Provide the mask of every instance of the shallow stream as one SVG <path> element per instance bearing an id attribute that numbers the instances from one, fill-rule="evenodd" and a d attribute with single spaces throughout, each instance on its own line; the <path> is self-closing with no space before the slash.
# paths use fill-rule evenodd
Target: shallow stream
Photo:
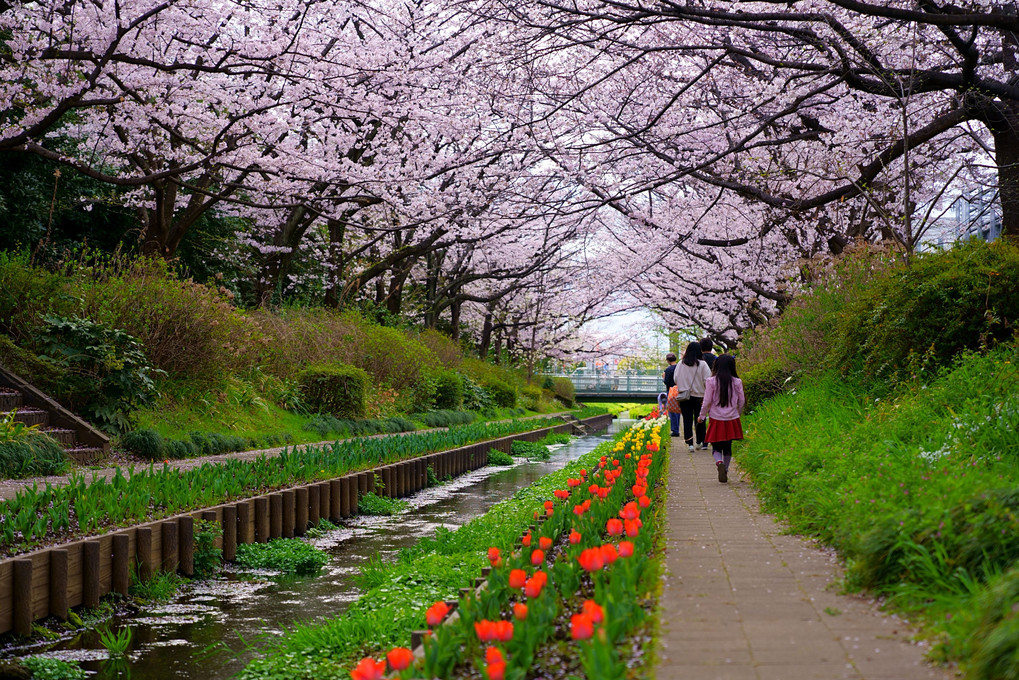
<path id="1" fill-rule="evenodd" d="M 487 511 L 490 507 L 611 438 L 609 433 L 582 437 L 554 451 L 549 462 L 521 462 L 510 468 L 489 466 L 460 477 L 447 484 L 423 490 L 406 499 L 412 504 L 406 512 L 392 517 L 360 516 L 344 523 L 343 528 L 311 541 L 331 554 L 329 561 L 317 576 L 273 580 L 271 574 L 229 573 L 212 580 L 189 585 L 169 604 L 144 608 L 135 615 L 117 617 L 109 626 L 114 629 L 130 626 L 133 636 L 126 660 L 110 662 L 95 630 L 85 632 L 71 639 L 21 652 L 77 660 L 98 679 L 168 680 L 173 679 L 216 680 L 232 677 L 256 654 L 263 636 L 277 634 L 289 623 L 337 615 L 360 596 L 355 580 L 361 564 L 377 554 L 386 559 L 442 526 L 454 528 Z M 629 420 L 615 420 L 610 433 L 633 423 Z"/>

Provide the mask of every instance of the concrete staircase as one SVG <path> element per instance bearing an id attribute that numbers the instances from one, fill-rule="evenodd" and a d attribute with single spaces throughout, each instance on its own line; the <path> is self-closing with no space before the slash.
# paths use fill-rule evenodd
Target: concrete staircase
<path id="1" fill-rule="evenodd" d="M 72 460 L 80 464 L 94 463 L 104 457 L 109 450 L 109 438 L 75 415 L 23 379 L 0 366 L 0 418 L 9 418 L 13 412 L 13 420 L 30 425 L 38 425 L 39 429 L 55 439 L 63 446 Z"/>
<path id="2" fill-rule="evenodd" d="M 572 434 L 582 436 L 589 434 L 587 426 L 580 420 L 571 414 L 566 414 L 562 416 L 563 420 L 572 426 Z"/>

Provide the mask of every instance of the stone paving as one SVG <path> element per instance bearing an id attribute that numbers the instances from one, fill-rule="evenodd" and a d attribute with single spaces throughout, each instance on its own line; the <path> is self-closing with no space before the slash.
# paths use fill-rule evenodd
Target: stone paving
<path id="1" fill-rule="evenodd" d="M 710 451 L 689 452 L 683 442 L 674 440 L 669 485 L 667 554 L 667 569 L 661 603 L 663 616 L 657 680 L 833 680 L 846 678 L 873 680 L 947 679 L 956 677 L 951 670 L 930 666 L 924 659 L 925 647 L 910 641 L 915 633 L 899 618 L 882 614 L 872 602 L 860 597 L 839 595 L 835 584 L 841 572 L 833 555 L 799 537 L 782 534 L 782 528 L 773 518 L 760 512 L 754 490 L 737 469 L 738 448 L 727 484 L 719 483 Z"/>

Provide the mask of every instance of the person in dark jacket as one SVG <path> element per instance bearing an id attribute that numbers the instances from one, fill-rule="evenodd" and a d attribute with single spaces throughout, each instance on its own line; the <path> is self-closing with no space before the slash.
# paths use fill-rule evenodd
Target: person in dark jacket
<path id="1" fill-rule="evenodd" d="M 669 391 L 675 384 L 674 373 L 676 369 L 677 355 L 671 352 L 666 355 L 666 360 L 668 364 L 663 373 L 663 381 L 665 385 L 665 391 L 667 395 Z M 680 417 L 678 413 L 669 413 L 671 434 L 674 437 L 679 435 L 679 427 Z"/>
<path id="2" fill-rule="evenodd" d="M 712 353 L 713 345 L 713 341 L 709 338 L 705 337 L 699 341 L 699 343 L 702 353 L 701 359 L 707 364 L 709 369 L 712 369 L 716 356 L 716 355 Z"/>

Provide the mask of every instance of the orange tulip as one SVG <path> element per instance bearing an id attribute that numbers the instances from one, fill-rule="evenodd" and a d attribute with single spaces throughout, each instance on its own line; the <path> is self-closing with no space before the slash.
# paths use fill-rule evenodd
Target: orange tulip
<path id="1" fill-rule="evenodd" d="M 593 635 L 594 629 L 594 623 L 588 614 L 581 613 L 572 615 L 571 620 L 571 637 L 576 640 L 588 639 Z"/>
<path id="2" fill-rule="evenodd" d="M 539 545 L 541 549 L 545 551 L 549 550 L 552 546 L 553 542 L 551 538 L 543 536 L 539 538 Z"/>
<path id="3" fill-rule="evenodd" d="M 580 533 L 575 530 L 571 530 L 569 537 L 569 542 L 573 545 L 578 544 L 582 537 Z"/>
<path id="4" fill-rule="evenodd" d="M 535 598 L 539 596 L 545 584 L 545 580 L 534 577 L 527 579 L 524 589 L 525 596 L 528 598 Z"/>
<path id="5" fill-rule="evenodd" d="M 501 563 L 501 553 L 498 547 L 490 547 L 488 550 L 488 558 L 490 562 L 493 566 L 497 566 L 497 563 Z"/>
<path id="6" fill-rule="evenodd" d="M 513 639 L 514 629 L 514 624 L 510 621 L 501 620 L 496 622 L 494 628 L 495 639 L 506 642 Z"/>
<path id="7" fill-rule="evenodd" d="M 426 612 L 426 621 L 429 626 L 434 626 L 439 625 L 449 612 L 449 606 L 444 602 L 440 601 L 433 604 Z"/>
<path id="8" fill-rule="evenodd" d="M 522 621 L 526 619 L 528 609 L 526 604 L 522 603 L 514 603 L 513 609 L 514 617 L 518 620 Z"/>
<path id="9" fill-rule="evenodd" d="M 512 569 L 509 575 L 509 587 L 515 589 L 523 588 L 527 578 L 526 572 L 522 569 Z"/>
<path id="10" fill-rule="evenodd" d="M 612 564 L 618 557 L 618 553 L 615 547 L 611 544 L 606 544 L 600 547 L 603 562 L 607 565 Z"/>
<path id="11" fill-rule="evenodd" d="M 623 522 L 615 518 L 607 520 L 606 529 L 609 535 L 616 536 L 622 535 L 624 528 Z"/>
<path id="12" fill-rule="evenodd" d="M 506 664 L 503 660 L 486 665 L 486 670 L 489 680 L 504 680 L 506 668 Z"/>
<path id="13" fill-rule="evenodd" d="M 531 555 L 531 561 L 532 565 L 537 566 L 544 562 L 545 556 L 545 552 L 539 549 L 535 549 Z"/>
<path id="14" fill-rule="evenodd" d="M 365 657 L 359 663 L 350 673 L 352 680 L 380 680 L 384 675 L 386 668 L 385 662 L 380 661 L 376 662 L 373 658 Z"/>
<path id="15" fill-rule="evenodd" d="M 490 664 L 499 662 L 504 660 L 501 650 L 497 647 L 486 647 L 485 655 L 486 663 Z"/>
<path id="16" fill-rule="evenodd" d="M 604 566 L 604 560 L 599 548 L 589 548 L 581 552 L 578 561 L 583 569 L 589 572 L 600 571 Z"/>
<path id="17" fill-rule="evenodd" d="M 604 613 L 602 607 L 593 600 L 589 599 L 583 603 L 582 609 L 582 613 L 587 614 L 592 619 L 593 623 L 598 624 L 602 622 L 604 618 Z"/>
<path id="18" fill-rule="evenodd" d="M 642 495 L 638 500 L 638 502 L 641 508 L 648 508 L 650 505 L 650 499 L 646 495 Z"/>
<path id="19" fill-rule="evenodd" d="M 619 556 L 624 558 L 632 556 L 634 549 L 634 544 L 628 541 L 621 541 L 618 546 L 618 550 Z"/>
<path id="20" fill-rule="evenodd" d="M 410 666 L 414 659 L 413 653 L 410 649 L 402 647 L 398 647 L 392 649 L 387 655 L 387 662 L 390 670 L 404 670 Z"/>

